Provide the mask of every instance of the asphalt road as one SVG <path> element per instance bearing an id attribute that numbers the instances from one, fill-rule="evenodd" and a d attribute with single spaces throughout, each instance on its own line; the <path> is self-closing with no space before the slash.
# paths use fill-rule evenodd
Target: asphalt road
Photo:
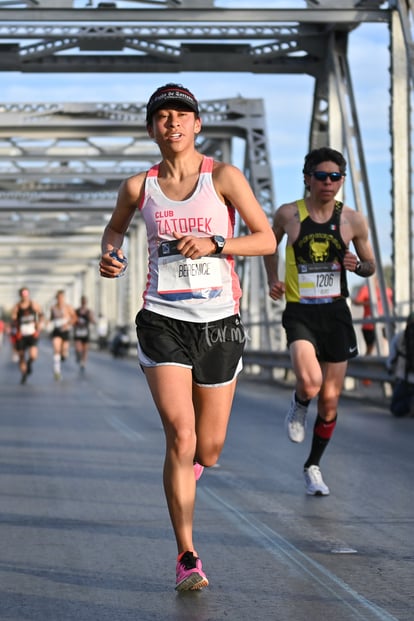
<path id="1" fill-rule="evenodd" d="M 64 364 L 62 382 L 53 381 L 51 345 L 46 341 L 41 344 L 40 358 L 25 386 L 20 386 L 17 365 L 12 363 L 8 346 L 0 350 L 0 502 L 0 621 L 272 621 L 412 621 L 414 617 L 414 501 L 414 419 L 393 419 L 384 403 L 374 403 L 366 399 L 342 399 L 335 436 L 322 462 L 324 477 L 332 492 L 328 498 L 307 497 L 303 490 L 302 465 L 309 448 L 309 437 L 299 446 L 288 442 L 284 430 L 284 415 L 290 399 L 291 389 L 242 378 L 239 382 L 227 442 L 218 467 L 207 470 L 199 482 L 195 524 L 195 542 L 211 585 L 200 593 L 177 594 L 174 589 L 176 551 L 162 489 L 163 433 L 143 377 L 135 360 L 115 360 L 107 353 L 92 352 L 85 377 L 80 377 L 73 357 Z"/>

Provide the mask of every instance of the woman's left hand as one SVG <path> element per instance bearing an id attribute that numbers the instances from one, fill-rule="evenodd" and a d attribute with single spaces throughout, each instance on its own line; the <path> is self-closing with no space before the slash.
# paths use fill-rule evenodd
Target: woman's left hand
<path id="1" fill-rule="evenodd" d="M 179 242 L 177 248 L 183 256 L 193 259 L 197 259 L 215 253 L 216 246 L 213 240 L 209 237 L 196 237 L 188 235 L 182 236 L 175 232 L 174 231 L 174 236 Z"/>

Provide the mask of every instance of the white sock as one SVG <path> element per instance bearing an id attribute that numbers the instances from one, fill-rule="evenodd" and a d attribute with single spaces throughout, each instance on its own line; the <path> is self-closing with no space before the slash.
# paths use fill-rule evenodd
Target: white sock
<path id="1" fill-rule="evenodd" d="M 60 354 L 54 354 L 53 359 L 53 364 L 54 372 L 60 374 L 61 366 L 61 358 Z"/>

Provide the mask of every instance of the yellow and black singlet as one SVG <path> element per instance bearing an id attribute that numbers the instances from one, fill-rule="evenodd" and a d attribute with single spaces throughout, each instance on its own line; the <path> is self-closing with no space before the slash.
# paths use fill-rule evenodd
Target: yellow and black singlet
<path id="1" fill-rule="evenodd" d="M 319 223 L 312 220 L 306 207 L 305 201 L 302 199 L 297 201 L 300 221 L 300 229 L 298 237 L 293 244 L 286 247 L 286 274 L 285 278 L 286 292 L 286 301 L 307 304 L 314 304 L 329 303 L 349 295 L 345 270 L 342 263 L 347 247 L 340 235 L 340 218 L 343 206 L 340 201 L 336 201 L 331 217 L 327 222 Z"/>

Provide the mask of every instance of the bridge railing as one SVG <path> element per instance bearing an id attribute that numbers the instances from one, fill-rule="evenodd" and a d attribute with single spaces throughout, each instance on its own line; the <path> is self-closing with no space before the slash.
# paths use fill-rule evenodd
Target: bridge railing
<path id="1" fill-rule="evenodd" d="M 292 369 L 289 352 L 287 351 L 275 351 L 251 350 L 247 349 L 244 353 L 243 358 L 245 372 L 249 374 L 258 374 L 273 371 L 281 370 L 286 372 Z M 365 379 L 382 384 L 391 382 L 391 378 L 386 368 L 386 356 L 360 356 L 349 361 L 346 376 L 348 378 L 359 380 Z"/>

